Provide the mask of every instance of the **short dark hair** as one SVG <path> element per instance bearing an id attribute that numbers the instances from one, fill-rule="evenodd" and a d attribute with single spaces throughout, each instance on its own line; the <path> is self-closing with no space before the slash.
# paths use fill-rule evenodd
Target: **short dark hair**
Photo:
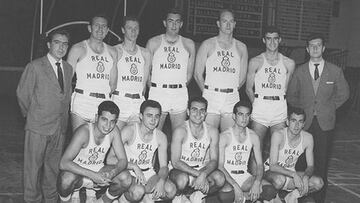
<path id="1" fill-rule="evenodd" d="M 166 20 L 168 18 L 169 14 L 176 14 L 180 15 L 180 19 L 182 22 L 183 15 L 182 10 L 179 8 L 175 7 L 173 8 L 169 8 L 171 9 L 167 10 L 165 17 L 164 15 L 164 20 Z"/>
<path id="2" fill-rule="evenodd" d="M 195 97 L 191 97 L 193 98 L 189 99 L 188 104 L 188 109 L 192 108 L 191 107 L 191 105 L 193 102 L 197 102 L 205 104 L 205 109 L 207 110 L 208 105 L 208 101 L 203 97 L 197 96 Z"/>
<path id="3" fill-rule="evenodd" d="M 116 115 L 116 117 L 118 117 L 120 112 L 119 108 L 113 101 L 107 100 L 102 102 L 101 102 L 98 107 L 98 116 L 102 115 L 102 112 L 106 111 Z"/>
<path id="4" fill-rule="evenodd" d="M 122 25 L 121 25 L 124 29 L 124 25 L 125 26 L 127 21 L 134 21 L 138 23 L 139 25 L 140 23 L 137 17 L 133 16 L 124 16 L 122 20 Z"/>
<path id="5" fill-rule="evenodd" d="M 104 18 L 106 20 L 108 28 L 109 26 L 109 20 L 108 16 L 104 13 L 99 13 L 93 16 L 89 19 L 89 25 L 92 25 L 95 18 Z"/>
<path id="6" fill-rule="evenodd" d="M 288 119 L 290 119 L 290 116 L 293 114 L 299 115 L 303 115 L 304 116 L 304 120 L 306 120 L 306 114 L 304 110 L 304 109 L 301 108 L 288 105 Z"/>
<path id="7" fill-rule="evenodd" d="M 309 42 L 315 39 L 320 39 L 322 40 L 322 44 L 325 45 L 325 38 L 323 34 L 319 33 L 311 33 L 307 38 L 306 43 L 308 47 L 309 43 Z"/>
<path id="8" fill-rule="evenodd" d="M 58 35 L 62 35 L 67 37 L 68 41 L 70 41 L 70 34 L 67 30 L 63 29 L 56 29 L 52 31 L 51 31 L 46 38 L 47 42 L 51 42 L 52 41 L 54 36 L 58 34 Z"/>
<path id="9" fill-rule="evenodd" d="M 226 8 L 225 9 L 221 9 L 219 12 L 218 19 L 218 21 L 220 21 L 221 15 L 226 12 L 227 12 L 231 13 L 234 18 L 235 18 L 233 10 Z"/>
<path id="10" fill-rule="evenodd" d="M 242 100 L 238 102 L 234 105 L 233 110 L 233 114 L 236 114 L 238 111 L 238 107 L 243 106 L 241 107 L 245 107 L 249 109 L 250 113 L 252 112 L 252 105 L 251 103 L 247 101 Z"/>
<path id="11" fill-rule="evenodd" d="M 141 104 L 140 109 L 140 113 L 143 114 L 146 108 L 149 107 L 155 108 L 159 109 L 160 113 L 162 112 L 162 108 L 159 102 L 158 102 L 154 100 L 146 100 Z"/>
<path id="12" fill-rule="evenodd" d="M 265 38 L 266 34 L 269 33 L 276 33 L 280 36 L 281 35 L 280 30 L 279 28 L 273 25 L 269 26 L 266 26 L 263 30 L 263 38 Z"/>

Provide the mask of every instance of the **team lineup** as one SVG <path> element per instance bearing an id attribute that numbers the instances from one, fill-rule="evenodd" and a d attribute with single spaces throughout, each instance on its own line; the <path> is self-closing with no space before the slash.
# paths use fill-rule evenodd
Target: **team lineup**
<path id="1" fill-rule="evenodd" d="M 165 33 L 150 38 L 144 48 L 136 43 L 141 28 L 138 19 L 128 16 L 124 17 L 121 27 L 124 38 L 122 43 L 112 46 L 103 41 L 109 30 L 109 22 L 105 15 L 94 15 L 88 24 L 89 38 L 75 44 L 70 48 L 66 62 L 63 58 L 68 51 L 70 36 L 65 30 L 54 30 L 48 37 L 48 55 L 28 63 L 16 91 L 22 114 L 26 117 L 24 161 L 24 202 L 80 202 L 80 188 L 86 188 L 86 202 L 144 202 L 167 201 L 177 203 L 192 203 L 205 202 L 208 197 L 215 196 L 219 202 L 275 202 L 275 198 L 287 203 L 306 202 L 325 202 L 328 160 L 335 120 L 335 111 L 349 98 L 349 88 L 341 69 L 323 59 L 325 44 L 322 34 L 311 34 L 307 40 L 306 49 L 310 60 L 297 68 L 294 61 L 279 52 L 281 33 L 275 26 L 265 27 L 261 41 L 265 44 L 265 51 L 249 60 L 247 46 L 233 37 L 235 25 L 234 14 L 229 10 L 220 10 L 217 22 L 218 35 L 205 40 L 196 51 L 194 41 L 179 34 L 183 24 L 182 13 L 176 8 L 167 11 L 163 21 Z M 187 85 L 194 78 L 203 95 L 189 97 Z M 64 147 L 68 118 L 72 127 L 72 140 Z M 167 135 L 162 131 L 167 115 L 171 124 L 171 135 Z M 239 97 L 239 90 L 243 85 L 250 102 Z M 76 74 L 76 85 L 72 92 L 71 83 L 72 76 Z M 148 98 L 144 98 L 148 87 Z M 265 139 L 268 133 L 271 139 Z"/>

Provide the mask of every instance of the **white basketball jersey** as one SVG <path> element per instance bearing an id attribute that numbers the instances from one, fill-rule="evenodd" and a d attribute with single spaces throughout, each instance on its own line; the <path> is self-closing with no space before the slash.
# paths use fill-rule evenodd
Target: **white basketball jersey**
<path id="1" fill-rule="evenodd" d="M 143 90 L 144 76 L 144 66 L 145 62 L 139 46 L 137 44 L 136 47 L 137 51 L 133 56 L 125 50 L 122 44 L 118 46 L 122 50 L 122 54 L 121 58 L 117 62 L 118 73 L 117 86 L 117 91 L 125 93 L 130 93 L 134 94 L 136 93 L 141 94 Z"/>
<path id="2" fill-rule="evenodd" d="M 289 145 L 287 133 L 287 128 L 284 128 L 284 144 L 283 148 L 279 150 L 278 163 L 281 166 L 288 169 L 295 171 L 295 166 L 298 159 L 300 155 L 304 152 L 303 145 L 303 135 L 302 133 L 303 131 L 300 132 L 300 142 L 296 147 L 292 147 Z"/>
<path id="3" fill-rule="evenodd" d="M 208 135 L 206 123 L 204 121 L 203 124 L 204 133 L 203 136 L 199 139 L 197 139 L 192 135 L 189 124 L 189 121 L 185 121 L 185 123 L 187 130 L 187 136 L 185 141 L 182 145 L 182 148 L 181 155 L 180 159 L 186 163 L 190 166 L 197 166 L 201 168 L 204 164 L 205 157 L 210 145 L 210 139 Z"/>
<path id="4" fill-rule="evenodd" d="M 206 65 L 206 73 L 205 84 L 211 87 L 222 88 L 232 88 L 237 89 L 239 85 L 240 71 L 240 57 L 238 52 L 236 48 L 236 44 L 235 39 L 231 40 L 233 41 L 230 49 L 224 49 L 220 47 L 218 42 L 216 38 L 215 51 L 207 58 Z"/>
<path id="5" fill-rule="evenodd" d="M 137 123 L 135 123 L 135 131 L 134 135 L 135 137 L 133 143 L 130 145 L 124 145 L 125 151 L 129 162 L 133 163 L 138 165 L 140 169 L 144 169 L 153 168 L 152 161 L 154 154 L 155 151 L 158 147 L 156 128 L 153 132 L 153 137 L 151 141 L 147 143 L 145 142 L 140 138 L 139 127 Z"/>
<path id="6" fill-rule="evenodd" d="M 264 54 L 261 54 L 263 58 L 264 62 L 261 68 L 258 69 L 255 75 L 254 84 L 255 82 L 255 94 L 257 94 L 267 96 L 283 96 L 285 95 L 285 91 L 287 70 L 283 62 L 283 55 L 279 53 L 279 59 L 278 63 L 274 66 L 268 63 Z"/>
<path id="7" fill-rule="evenodd" d="M 84 148 L 80 150 L 80 151 L 73 161 L 82 167 L 94 171 L 99 171 L 104 165 L 105 158 L 108 151 L 110 147 L 110 135 L 106 135 L 103 140 L 101 144 L 98 145 L 95 143 L 93 131 L 93 125 L 92 123 L 88 123 L 89 131 L 89 140 L 88 145 Z"/>
<path id="8" fill-rule="evenodd" d="M 109 53 L 107 45 L 103 42 L 104 49 L 103 53 L 99 54 L 95 53 L 90 47 L 87 40 L 85 40 L 84 43 L 86 46 L 86 53 L 85 57 L 78 62 L 76 66 L 76 78 L 77 76 L 76 88 L 91 92 L 103 93 L 105 94 L 110 92 L 109 79 L 110 81 L 110 72 L 113 65 L 113 59 Z"/>
<path id="9" fill-rule="evenodd" d="M 171 44 L 167 42 L 163 34 L 161 37 L 161 43 L 159 48 L 155 51 L 152 62 L 151 82 L 159 84 L 186 84 L 187 80 L 187 68 L 189 57 L 189 52 L 185 48 L 182 42 L 182 38 L 180 35 L 175 44 Z"/>
<path id="10" fill-rule="evenodd" d="M 249 133 L 249 129 L 245 127 L 246 133 L 246 138 L 244 142 L 239 142 L 236 138 L 233 131 L 233 127 L 228 130 L 230 132 L 231 136 L 230 144 L 225 148 L 225 155 L 224 168 L 229 172 L 235 170 L 242 170 L 246 172 L 248 168 L 247 169 L 250 154 L 252 149 L 252 144 Z"/>

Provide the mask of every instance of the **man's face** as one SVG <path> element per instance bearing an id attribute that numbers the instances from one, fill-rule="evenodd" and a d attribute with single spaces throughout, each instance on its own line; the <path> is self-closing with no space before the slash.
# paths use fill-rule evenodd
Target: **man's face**
<path id="1" fill-rule="evenodd" d="M 266 33 L 264 39 L 263 37 L 263 42 L 266 46 L 266 49 L 270 51 L 277 51 L 280 43 L 281 41 L 281 39 L 278 33 Z"/>
<path id="2" fill-rule="evenodd" d="M 174 35 L 177 35 L 179 32 L 183 24 L 182 19 L 181 21 L 181 16 L 179 14 L 175 14 L 169 13 L 165 21 L 163 21 L 163 23 L 166 29 L 166 33 Z"/>
<path id="3" fill-rule="evenodd" d="M 129 20 L 127 20 L 123 28 L 122 29 L 123 35 L 124 33 L 124 38 L 130 41 L 132 41 L 136 42 L 137 38 L 139 34 L 139 23 L 137 21 Z"/>
<path id="4" fill-rule="evenodd" d="M 117 120 L 117 115 L 111 113 L 107 111 L 103 111 L 102 114 L 97 117 L 96 123 L 97 127 L 102 134 L 108 134 L 115 128 Z"/>
<path id="5" fill-rule="evenodd" d="M 161 113 L 159 109 L 157 108 L 150 107 L 146 107 L 144 110 L 144 111 L 141 115 L 140 113 L 140 118 L 142 123 L 147 129 L 154 130 L 158 125 L 160 119 Z"/>
<path id="6" fill-rule="evenodd" d="M 299 134 L 303 128 L 305 124 L 305 116 L 303 114 L 299 115 L 292 113 L 288 119 L 287 123 L 288 125 L 288 127 L 291 133 L 295 135 L 299 135 Z"/>
<path id="7" fill-rule="evenodd" d="M 188 109 L 189 120 L 193 122 L 193 123 L 200 124 L 205 120 L 207 113 L 206 105 L 204 103 L 195 101 L 191 103 L 190 108 L 191 109 Z"/>
<path id="8" fill-rule="evenodd" d="M 232 34 L 236 24 L 233 14 L 230 12 L 226 11 L 222 13 L 219 20 L 217 21 L 217 25 L 218 27 L 220 32 L 227 34 Z"/>
<path id="9" fill-rule="evenodd" d="M 69 44 L 68 38 L 64 35 L 59 34 L 55 34 L 50 42 L 47 43 L 47 45 L 49 49 L 49 54 L 53 56 L 56 60 L 59 60 L 66 55 L 66 54 Z"/>
<path id="10" fill-rule="evenodd" d="M 95 17 L 92 21 L 91 25 L 88 26 L 88 29 L 91 34 L 92 37 L 94 38 L 102 41 L 106 36 L 109 30 L 108 23 L 106 19 L 102 17 Z"/>
<path id="11" fill-rule="evenodd" d="M 248 125 L 250 117 L 250 109 L 248 107 L 241 106 L 237 107 L 237 113 L 232 115 L 235 122 L 235 124 L 239 126 L 244 128 Z"/>
<path id="12" fill-rule="evenodd" d="M 311 58 L 321 58 L 323 53 L 325 49 L 325 45 L 324 47 L 323 44 L 322 39 L 318 38 L 319 39 L 314 39 L 310 41 L 309 42 L 307 48 L 306 48 Z"/>

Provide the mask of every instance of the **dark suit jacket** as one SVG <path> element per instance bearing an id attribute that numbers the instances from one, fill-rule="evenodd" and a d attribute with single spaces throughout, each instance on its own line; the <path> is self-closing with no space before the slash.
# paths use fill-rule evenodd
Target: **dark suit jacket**
<path id="1" fill-rule="evenodd" d="M 29 130 L 42 135 L 52 135 L 57 129 L 61 128 L 62 132 L 65 132 L 67 127 L 69 109 L 71 97 L 72 66 L 63 60 L 62 63 L 64 79 L 64 91 L 62 93 L 58 80 L 47 56 L 45 56 L 28 63 L 22 75 L 17 88 L 17 94 L 18 100 L 23 116 L 26 117 L 26 123 L 25 130 Z"/>
<path id="2" fill-rule="evenodd" d="M 312 78 L 309 69 L 309 63 L 303 64 L 296 69 L 289 83 L 287 93 L 287 100 L 291 105 L 305 109 L 306 115 L 305 129 L 309 128 L 312 122 L 316 110 L 317 116 L 316 114 L 321 129 L 325 131 L 333 129 L 335 126 L 336 109 L 342 105 L 349 97 L 349 87 L 347 82 L 344 77 L 343 71 L 335 65 L 328 62 L 325 62 L 323 71 L 321 75 L 319 86 L 317 91 L 315 94 L 312 82 Z"/>

